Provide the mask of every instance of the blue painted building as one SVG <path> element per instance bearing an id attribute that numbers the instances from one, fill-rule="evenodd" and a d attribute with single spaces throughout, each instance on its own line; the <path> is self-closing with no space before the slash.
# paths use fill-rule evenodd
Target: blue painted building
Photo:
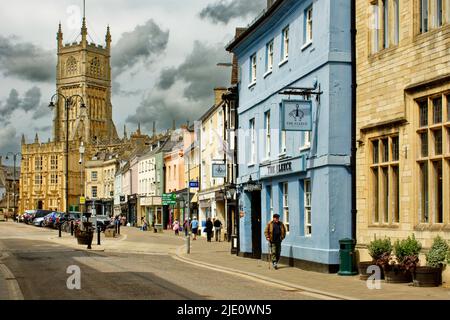
<path id="1" fill-rule="evenodd" d="M 351 21 L 350 0 L 279 0 L 269 1 L 267 10 L 228 45 L 227 50 L 235 54 L 239 63 L 238 154 L 239 169 L 238 186 L 240 193 L 239 255 L 260 258 L 268 253 L 268 246 L 264 236 L 264 229 L 274 213 L 279 213 L 283 222 L 288 226 L 289 232 L 282 245 L 282 262 L 307 269 L 328 272 L 336 272 L 339 264 L 339 240 L 351 236 L 351 175 L 350 166 L 351 144 L 351 37 L 350 33 Z M 312 103 L 312 131 L 284 131 L 282 125 L 288 115 L 283 116 L 283 100 L 297 100 Z"/>

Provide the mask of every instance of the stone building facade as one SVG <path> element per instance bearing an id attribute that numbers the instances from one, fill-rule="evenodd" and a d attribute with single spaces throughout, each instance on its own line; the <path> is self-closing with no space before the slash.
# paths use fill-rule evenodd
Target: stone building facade
<path id="1" fill-rule="evenodd" d="M 357 162 L 357 241 L 360 247 L 361 259 L 368 258 L 364 246 L 375 237 L 389 236 L 392 240 L 405 238 L 413 233 L 422 243 L 424 247 L 429 247 L 434 237 L 438 235 L 450 238 L 450 70 L 450 0 L 391 0 L 387 1 L 357 1 L 357 139 L 358 143 Z"/>

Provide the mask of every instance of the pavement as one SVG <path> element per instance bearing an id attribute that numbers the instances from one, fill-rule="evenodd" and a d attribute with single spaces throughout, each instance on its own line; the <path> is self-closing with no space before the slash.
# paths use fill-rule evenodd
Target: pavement
<path id="1" fill-rule="evenodd" d="M 324 274 L 281 265 L 277 271 L 269 267 L 268 261 L 245 258 L 230 254 L 230 242 L 208 242 L 203 238 L 191 242 L 191 254 L 186 253 L 186 239 L 182 236 L 175 236 L 170 230 L 163 233 L 143 232 L 136 228 L 122 227 L 120 236 L 116 238 L 105 238 L 102 233 L 101 246 L 96 245 L 96 234 L 92 246 L 92 250 L 87 250 L 85 246 L 78 245 L 75 239 L 68 234 L 63 233 L 63 237 L 59 238 L 56 230 L 42 229 L 42 236 L 48 241 L 54 242 L 77 251 L 85 251 L 111 253 L 122 253 L 144 255 L 159 255 L 171 257 L 177 261 L 213 272 L 219 272 L 227 276 L 239 277 L 244 281 L 251 281 L 276 287 L 288 292 L 299 292 L 312 298 L 324 299 L 355 300 L 446 300 L 450 300 L 450 289 L 445 287 L 429 288 L 422 288 L 414 287 L 410 284 L 389 284 L 381 281 L 381 289 L 369 289 L 366 282 L 359 279 L 359 276 L 340 276 L 336 274 Z M 2 290 L 2 281 L 0 276 L 0 299 Z M 35 227 L 21 225 L 20 228 L 33 228 Z"/>

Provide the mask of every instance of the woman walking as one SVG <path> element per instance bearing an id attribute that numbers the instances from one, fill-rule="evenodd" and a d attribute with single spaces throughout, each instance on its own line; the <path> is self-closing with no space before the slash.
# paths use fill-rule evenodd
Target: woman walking
<path id="1" fill-rule="evenodd" d="M 206 224 L 205 232 L 207 233 L 207 241 L 210 242 L 211 242 L 212 235 L 213 231 L 213 224 L 210 217 L 208 217 Z"/>
<path id="2" fill-rule="evenodd" d="M 173 224 L 173 230 L 175 231 L 175 235 L 177 236 L 179 235 L 179 231 L 180 225 L 178 219 L 177 221 L 177 218 Z"/>

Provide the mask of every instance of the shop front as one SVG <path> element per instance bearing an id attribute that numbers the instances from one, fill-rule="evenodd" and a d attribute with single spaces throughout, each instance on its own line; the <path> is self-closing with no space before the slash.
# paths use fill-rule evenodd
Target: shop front
<path id="1" fill-rule="evenodd" d="M 154 225 L 156 229 L 161 230 L 165 229 L 164 228 L 164 222 L 163 211 L 162 198 L 159 196 L 152 196 L 151 199 L 152 204 L 149 208 L 148 214 L 150 225 Z"/>
<path id="2" fill-rule="evenodd" d="M 142 217 L 147 223 L 147 225 L 151 225 L 151 221 L 152 217 L 151 210 L 153 203 L 153 198 L 151 197 L 140 197 L 139 202 L 140 204 L 138 214 L 138 226 L 142 226 Z"/>

